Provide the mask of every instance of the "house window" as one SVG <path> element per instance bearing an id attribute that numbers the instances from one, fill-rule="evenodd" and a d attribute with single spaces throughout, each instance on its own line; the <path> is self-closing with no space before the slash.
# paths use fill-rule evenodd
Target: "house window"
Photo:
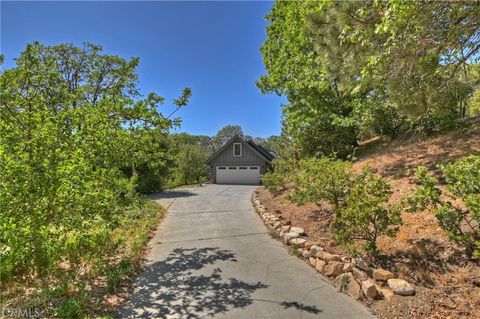
<path id="1" fill-rule="evenodd" d="M 242 144 L 240 143 L 234 143 L 233 146 L 233 156 L 236 157 L 241 157 L 242 155 Z"/>

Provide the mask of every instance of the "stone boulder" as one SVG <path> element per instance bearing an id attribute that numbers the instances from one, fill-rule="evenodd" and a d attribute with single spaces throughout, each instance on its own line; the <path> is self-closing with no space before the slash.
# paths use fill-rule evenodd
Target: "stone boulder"
<path id="1" fill-rule="evenodd" d="M 300 235 L 305 235 L 305 232 L 303 228 L 299 227 L 291 227 L 290 230 L 290 232 L 295 232 L 299 234 Z"/>
<path id="2" fill-rule="evenodd" d="M 375 269 L 373 272 L 373 277 L 375 280 L 382 281 L 386 281 L 395 277 L 393 273 L 387 270 L 386 270 L 379 268 L 380 269 Z"/>
<path id="3" fill-rule="evenodd" d="M 394 293 L 399 295 L 406 296 L 412 295 L 415 294 L 415 289 L 406 281 L 402 279 L 388 279 L 387 282 L 388 286 L 391 288 Z"/>
<path id="4" fill-rule="evenodd" d="M 310 250 L 311 247 L 315 245 L 316 244 L 311 241 L 307 241 L 304 246 L 305 249 Z"/>
<path id="5" fill-rule="evenodd" d="M 353 275 L 356 280 L 360 282 L 367 280 L 368 276 L 369 275 L 365 272 L 359 269 L 360 268 L 353 267 L 352 272 Z"/>
<path id="6" fill-rule="evenodd" d="M 318 252 L 323 251 L 323 248 L 317 245 L 313 245 L 312 247 L 311 245 L 309 252 L 309 256 L 315 256 Z"/>
<path id="7" fill-rule="evenodd" d="M 290 228 L 290 226 L 281 226 L 281 231 L 285 232 L 285 233 L 289 232 Z"/>
<path id="8" fill-rule="evenodd" d="M 394 298 L 394 294 L 393 291 L 386 287 L 381 287 L 377 285 L 376 286 L 376 287 L 378 295 L 382 296 L 385 300 L 390 301 Z"/>
<path id="9" fill-rule="evenodd" d="M 376 297 L 377 295 L 377 290 L 375 284 L 371 279 L 366 279 L 368 280 L 363 281 L 361 285 L 361 286 L 363 293 L 366 297 L 371 299 Z"/>
<path id="10" fill-rule="evenodd" d="M 324 274 L 327 276 L 331 277 L 335 277 L 343 273 L 343 263 L 336 261 L 329 261 L 327 265 L 325 266 L 324 270 Z M 317 263 L 318 265 L 318 260 Z"/>
<path id="11" fill-rule="evenodd" d="M 297 246 L 298 247 L 303 247 L 306 241 L 306 239 L 300 238 L 294 238 L 290 240 L 290 244 L 293 245 Z"/>
<path id="12" fill-rule="evenodd" d="M 370 269 L 370 268 L 366 262 L 361 258 L 356 258 L 352 260 L 353 265 L 356 267 L 368 272 Z"/>
<path id="13" fill-rule="evenodd" d="M 351 273 L 345 273 L 337 276 L 334 280 L 335 286 L 337 286 L 340 292 L 344 292 L 346 293 L 357 300 L 362 298 L 362 291 L 360 286 L 356 280 L 353 277 Z"/>
<path id="14" fill-rule="evenodd" d="M 323 260 L 316 258 L 314 259 L 316 259 L 315 268 L 318 272 L 323 273 L 327 264 L 327 262 Z"/>
<path id="15" fill-rule="evenodd" d="M 343 267 L 343 271 L 344 273 L 349 272 L 351 272 L 353 269 L 353 265 L 350 263 L 345 263 Z"/>
<path id="16" fill-rule="evenodd" d="M 341 261 L 345 263 L 351 263 L 351 258 L 347 256 L 343 256 L 342 258 L 341 256 Z"/>
<path id="17" fill-rule="evenodd" d="M 340 256 L 338 255 L 331 254 L 325 251 L 320 251 L 316 253 L 315 256 L 321 259 L 328 261 L 334 261 L 332 260 L 338 261 L 340 260 Z"/>
<path id="18" fill-rule="evenodd" d="M 295 232 L 290 232 L 288 233 L 287 233 L 283 236 L 285 244 L 289 244 L 291 240 L 299 237 L 299 234 Z"/>

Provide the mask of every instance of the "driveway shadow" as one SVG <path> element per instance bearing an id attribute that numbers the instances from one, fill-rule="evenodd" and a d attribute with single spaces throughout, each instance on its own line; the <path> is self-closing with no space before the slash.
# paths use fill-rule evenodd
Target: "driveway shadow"
<path id="1" fill-rule="evenodd" d="M 217 247 L 208 247 L 206 248 L 174 249 L 165 260 L 148 265 L 144 272 L 136 282 L 136 286 L 140 289 L 133 294 L 131 299 L 123 308 L 117 318 L 159 318 L 178 317 L 191 319 L 211 317 L 217 314 L 225 313 L 233 309 L 247 307 L 253 303 L 252 294 L 257 290 L 269 287 L 261 282 L 253 283 L 245 282 L 235 278 L 223 279 L 221 268 L 215 268 L 208 274 L 204 271 L 200 274 L 194 272 L 220 261 L 237 262 L 234 253 L 228 250 L 224 250 Z M 304 311 L 316 313 L 321 312 L 314 306 L 307 306 L 294 302 L 278 303 L 285 309 L 293 307 Z"/>
<path id="2" fill-rule="evenodd" d="M 193 271 L 202 269 L 204 266 L 213 264 L 218 261 L 226 261 L 237 262 L 232 252 L 215 248 L 183 249 L 177 248 L 163 261 L 149 265 L 136 283 L 139 289 L 124 308 L 118 318 L 164 318 L 171 316 L 186 318 L 203 318 L 226 312 L 230 309 L 246 307 L 253 302 L 251 295 L 255 290 L 268 287 L 262 283 L 247 283 L 234 278 L 222 281 L 221 268 L 215 268 L 209 275 L 201 274 L 194 274 Z"/>
<path id="3" fill-rule="evenodd" d="M 173 199 L 189 197 L 194 196 L 198 196 L 197 194 L 190 190 L 168 190 L 168 191 L 157 193 L 152 194 L 148 195 L 148 198 L 152 200 Z"/>

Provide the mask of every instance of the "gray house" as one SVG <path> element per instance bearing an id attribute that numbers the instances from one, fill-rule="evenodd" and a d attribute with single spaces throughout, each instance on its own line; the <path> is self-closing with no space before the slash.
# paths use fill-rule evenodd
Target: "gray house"
<path id="1" fill-rule="evenodd" d="M 221 184 L 249 184 L 258 185 L 260 182 L 260 175 L 265 173 L 274 157 L 274 155 L 261 146 L 250 140 L 246 140 L 240 136 L 236 135 L 217 150 L 206 160 L 206 164 L 210 166 L 211 172 L 211 178 L 214 183 Z"/>

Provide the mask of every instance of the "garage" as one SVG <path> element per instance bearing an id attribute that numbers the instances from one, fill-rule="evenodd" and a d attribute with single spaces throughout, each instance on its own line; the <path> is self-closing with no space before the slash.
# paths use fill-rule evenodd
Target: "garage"
<path id="1" fill-rule="evenodd" d="M 260 182 L 260 166 L 216 166 L 216 178 L 218 184 L 251 184 L 258 185 Z"/>
<path id="2" fill-rule="evenodd" d="M 210 167 L 210 182 L 221 184 L 235 184 L 260 185 L 260 176 L 268 171 L 275 155 L 254 142 L 250 139 L 246 140 L 241 136 L 235 135 L 227 142 L 216 150 L 205 162 Z"/>

